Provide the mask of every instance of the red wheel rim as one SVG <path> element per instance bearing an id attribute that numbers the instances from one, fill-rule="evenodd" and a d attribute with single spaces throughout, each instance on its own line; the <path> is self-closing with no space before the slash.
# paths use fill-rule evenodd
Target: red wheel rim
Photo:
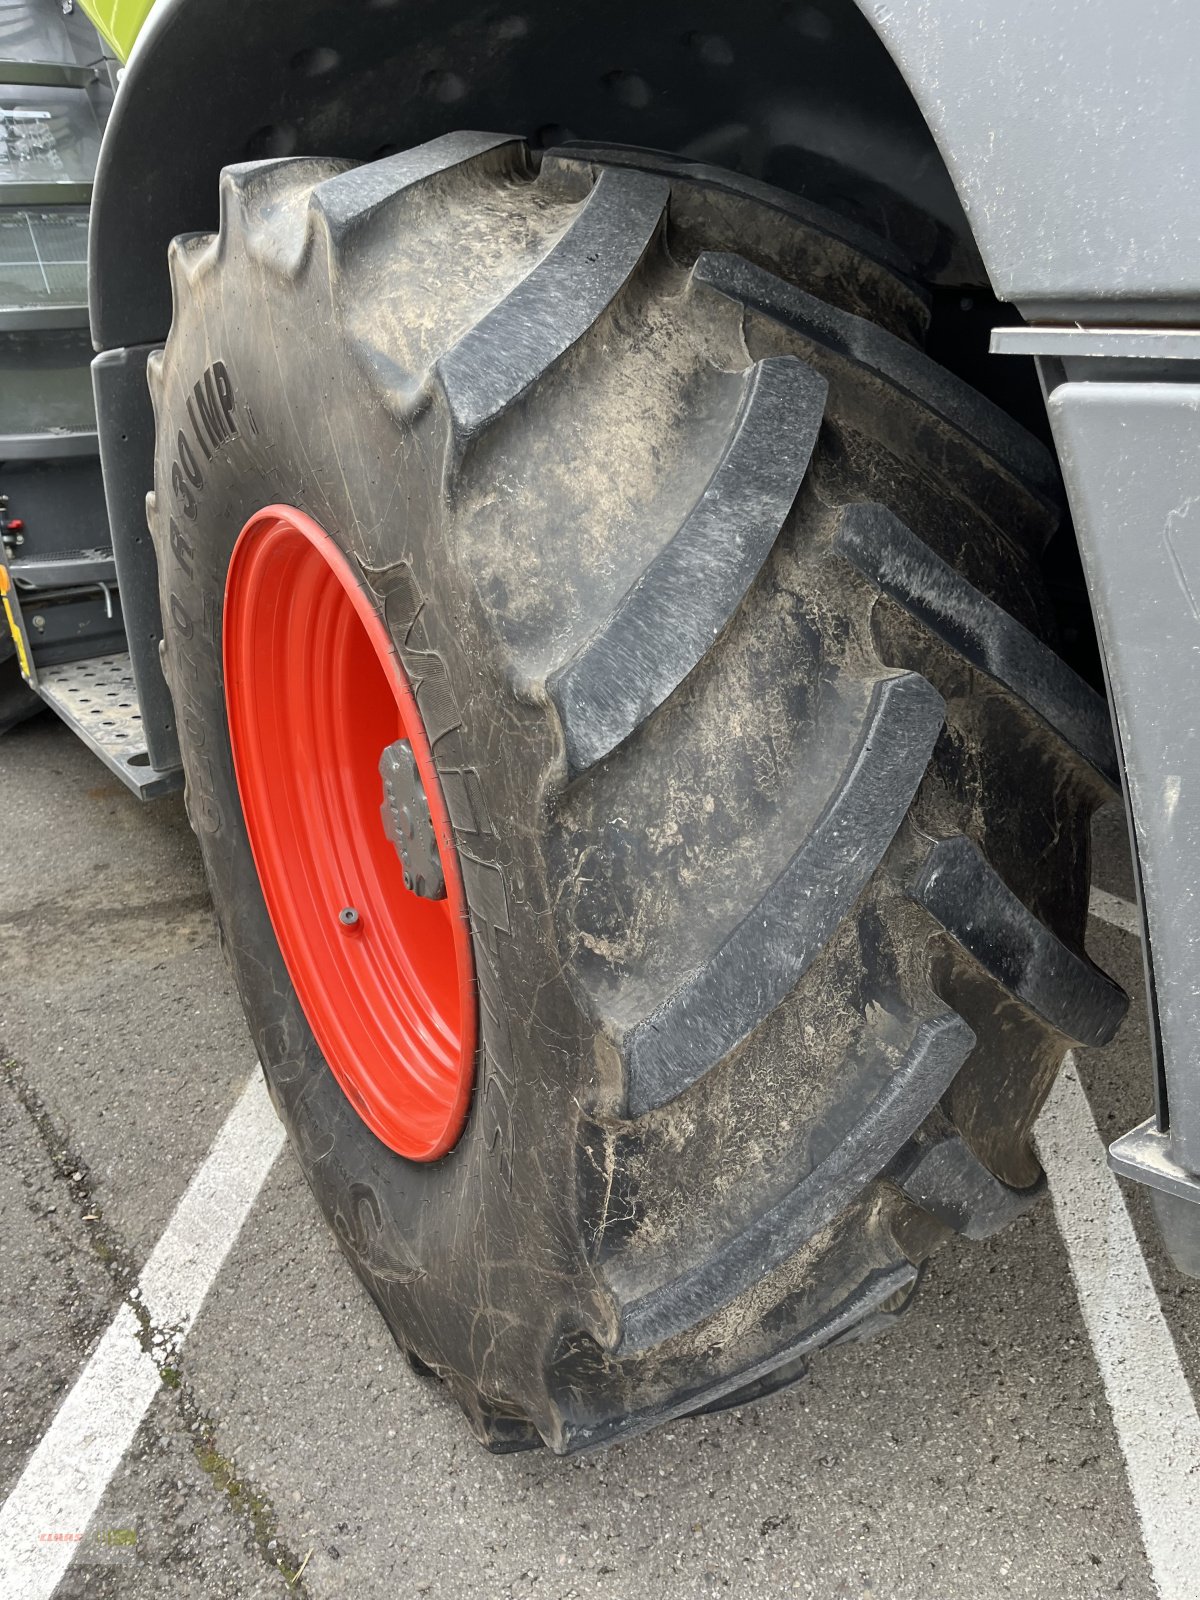
<path id="1" fill-rule="evenodd" d="M 258 512 L 242 529 L 231 557 L 224 607 L 225 692 L 236 779 L 257 872 L 277 940 L 307 1020 L 335 1077 L 372 1132 L 394 1151 L 413 1160 L 434 1160 L 454 1145 L 465 1120 L 473 1079 L 476 1032 L 474 981 L 466 900 L 448 816 L 415 697 L 380 617 L 345 556 L 311 517 L 277 504 Z M 405 887 L 402 861 L 383 826 L 380 757 L 399 738 L 411 745 L 435 830 L 446 884 L 445 899 L 424 899 Z M 341 920 L 352 909 L 358 921 Z"/>

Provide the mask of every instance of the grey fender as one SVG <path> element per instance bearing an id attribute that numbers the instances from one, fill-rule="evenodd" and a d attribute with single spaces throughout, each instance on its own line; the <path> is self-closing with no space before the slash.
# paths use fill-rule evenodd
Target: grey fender
<path id="1" fill-rule="evenodd" d="M 1200 11 L 1191 0 L 1146 0 L 1141 4 L 1096 0 L 862 0 L 862 6 L 908 82 L 949 169 L 997 296 L 1018 304 L 1028 321 L 1193 322 L 1200 291 L 1200 259 L 1195 220 L 1200 213 L 1200 101 L 1195 88 L 1200 61 Z"/>

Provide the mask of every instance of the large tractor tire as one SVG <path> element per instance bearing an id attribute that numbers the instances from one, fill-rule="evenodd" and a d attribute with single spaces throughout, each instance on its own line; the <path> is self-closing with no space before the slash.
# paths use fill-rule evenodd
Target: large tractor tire
<path id="1" fill-rule="evenodd" d="M 926 303 L 886 246 L 833 217 L 748 180 L 631 151 L 572 148 L 538 158 L 518 140 L 461 133 L 368 165 L 307 158 L 242 165 L 223 174 L 220 232 L 173 243 L 174 328 L 149 373 L 159 431 L 151 508 L 190 807 L 240 993 L 272 1092 L 316 1199 L 400 1345 L 446 1383 L 490 1448 L 582 1449 L 677 1415 L 756 1397 L 798 1376 L 817 1347 L 886 1322 L 907 1303 L 924 1259 L 953 1232 L 986 1236 L 1040 1193 L 1030 1129 L 1066 1049 L 1108 1040 L 1127 1001 L 1084 954 L 1090 813 L 1112 792 L 1115 765 L 1106 704 L 1056 657 L 1038 560 L 1060 510 L 1054 463 L 1018 425 L 921 352 Z"/>

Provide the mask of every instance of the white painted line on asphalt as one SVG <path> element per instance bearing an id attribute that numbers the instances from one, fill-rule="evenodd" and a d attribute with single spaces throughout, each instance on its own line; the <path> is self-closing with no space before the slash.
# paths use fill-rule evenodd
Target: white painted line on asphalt
<path id="1" fill-rule="evenodd" d="M 1086 1326 L 1101 1373 L 1153 1577 L 1161 1600 L 1196 1600 L 1200 1558 L 1200 1418 L 1117 1182 L 1107 1165 L 1106 1152 L 1070 1054 L 1037 1123 L 1036 1138 Z"/>
<path id="2" fill-rule="evenodd" d="M 181 1346 L 285 1139 L 258 1071 L 242 1093 L 148 1260 L 138 1285 L 151 1328 L 167 1335 L 167 1342 L 149 1354 L 142 1325 L 131 1304 L 122 1305 L 0 1510 L 0 1595 L 5 1600 L 50 1600 L 161 1383 L 160 1367 Z M 1200 1420 L 1083 1091 L 1069 1056 L 1038 1124 L 1037 1141 L 1085 1319 L 1104 1381 L 1161 1600 L 1193 1600 L 1192 1577 L 1200 1568 Z M 1088 911 L 1113 926 L 1140 936 L 1137 908 L 1128 901 L 1093 888 Z"/>
<path id="3" fill-rule="evenodd" d="M 1140 914 L 1135 903 L 1094 887 L 1090 891 L 1089 914 L 1106 923 L 1134 936 L 1140 940 L 1142 931 Z"/>
<path id="4" fill-rule="evenodd" d="M 161 1381 L 160 1370 L 186 1336 L 283 1143 L 284 1135 L 259 1072 L 254 1072 L 184 1194 L 140 1275 L 136 1304 L 145 1308 L 152 1330 L 167 1335 L 152 1356 L 145 1347 L 146 1333 L 133 1304 L 123 1303 L 42 1438 L 0 1512 L 0 1595 L 5 1600 L 48 1600 L 74 1556 L 108 1484 L 135 1435 Z"/>

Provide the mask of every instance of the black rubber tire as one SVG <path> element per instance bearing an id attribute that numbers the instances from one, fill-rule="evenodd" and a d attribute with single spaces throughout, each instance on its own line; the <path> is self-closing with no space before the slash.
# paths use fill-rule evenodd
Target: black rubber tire
<path id="1" fill-rule="evenodd" d="M 44 703 L 26 683 L 20 672 L 19 662 L 10 639 L 0 637 L 0 736 L 45 708 Z"/>
<path id="2" fill-rule="evenodd" d="M 158 422 L 156 489 L 150 503 L 190 807 L 240 991 L 274 1097 L 320 1207 L 402 1347 L 446 1382 L 490 1447 L 580 1449 L 686 1412 L 753 1397 L 797 1376 L 809 1351 L 900 1310 L 928 1253 L 954 1229 L 978 1238 L 1030 1204 L 1041 1182 L 1029 1131 L 1065 1049 L 1111 1036 L 1126 999 L 1083 955 L 1090 811 L 1110 793 L 1115 767 L 1106 705 L 1055 656 L 1037 560 L 1059 512 L 1054 463 L 1018 425 L 921 354 L 922 298 L 883 250 L 833 218 L 755 184 L 647 156 L 567 150 L 536 161 L 519 141 L 462 133 L 367 166 L 311 158 L 250 164 L 224 173 L 220 232 L 173 244 L 174 329 L 149 369 Z M 220 666 L 221 601 L 232 542 L 252 511 L 282 500 L 313 515 L 358 562 L 417 691 L 456 832 L 474 928 L 482 1038 L 474 1106 L 458 1147 L 431 1166 L 395 1157 L 368 1133 L 321 1059 L 284 970 L 253 871 L 230 764 Z M 202 433 L 206 375 L 219 360 L 230 422 Z"/>

